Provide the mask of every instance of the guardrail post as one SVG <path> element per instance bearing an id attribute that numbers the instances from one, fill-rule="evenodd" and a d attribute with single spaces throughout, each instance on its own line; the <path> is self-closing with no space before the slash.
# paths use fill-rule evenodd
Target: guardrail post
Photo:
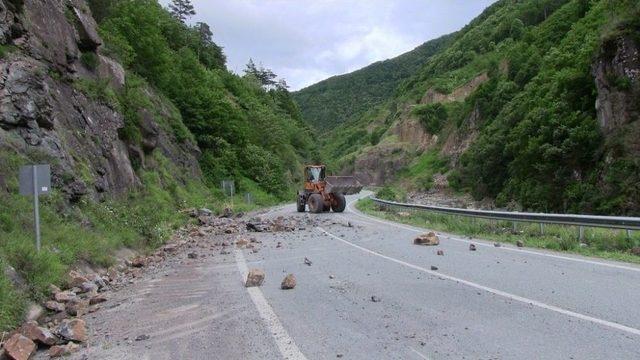
<path id="1" fill-rule="evenodd" d="M 579 226 L 579 238 L 578 236 L 579 241 L 583 241 L 584 239 L 584 226 Z"/>
<path id="2" fill-rule="evenodd" d="M 513 228 L 512 229 L 512 231 L 515 235 L 517 231 L 517 223 L 514 221 L 512 224 Z"/>
<path id="3" fill-rule="evenodd" d="M 540 223 L 539 225 L 540 229 L 540 235 L 543 236 L 544 236 L 544 223 Z"/>
<path id="4" fill-rule="evenodd" d="M 630 229 L 626 229 L 627 239 L 630 239 L 631 237 L 631 231 Z"/>

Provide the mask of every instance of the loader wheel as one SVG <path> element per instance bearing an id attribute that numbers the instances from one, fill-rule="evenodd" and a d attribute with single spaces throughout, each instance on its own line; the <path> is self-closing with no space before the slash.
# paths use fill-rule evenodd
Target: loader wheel
<path id="1" fill-rule="evenodd" d="M 311 194 L 308 199 L 309 211 L 312 213 L 319 213 L 323 212 L 324 206 L 324 202 L 322 196 L 319 194 Z"/>
<path id="2" fill-rule="evenodd" d="M 306 203 L 305 202 L 303 197 L 302 196 L 298 196 L 297 203 L 297 211 L 300 212 L 305 212 Z"/>
<path id="3" fill-rule="evenodd" d="M 343 194 L 334 194 L 334 201 L 331 206 L 332 210 L 336 212 L 340 213 L 344 211 L 346 206 L 346 200 Z"/>

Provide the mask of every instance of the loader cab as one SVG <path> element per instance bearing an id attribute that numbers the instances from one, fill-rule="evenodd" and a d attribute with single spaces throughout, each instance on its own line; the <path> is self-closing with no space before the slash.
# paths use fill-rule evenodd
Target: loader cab
<path id="1" fill-rule="evenodd" d="M 305 169 L 305 179 L 307 182 L 314 183 L 324 182 L 326 175 L 326 170 L 325 166 L 319 166 L 321 165 L 317 166 L 306 166 Z"/>

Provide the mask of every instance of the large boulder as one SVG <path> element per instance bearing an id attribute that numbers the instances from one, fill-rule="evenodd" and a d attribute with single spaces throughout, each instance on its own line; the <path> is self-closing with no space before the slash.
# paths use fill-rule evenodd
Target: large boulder
<path id="1" fill-rule="evenodd" d="M 37 322 L 33 321 L 30 321 L 22 325 L 20 329 L 20 333 L 34 342 L 38 342 L 42 344 L 50 346 L 56 344 L 59 340 L 50 330 L 39 326 Z"/>
<path id="2" fill-rule="evenodd" d="M 35 351 L 36 349 L 36 345 L 33 341 L 21 334 L 17 333 L 8 339 L 4 344 L 4 350 L 9 359 L 18 360 L 28 360 Z"/>
<path id="3" fill-rule="evenodd" d="M 95 52 L 102 43 L 102 40 L 99 35 L 97 29 L 97 25 L 84 1 L 74 0 L 69 5 L 69 10 L 73 15 L 74 25 L 77 35 L 77 42 L 78 46 L 81 51 L 90 51 Z"/>
<path id="4" fill-rule="evenodd" d="M 265 278 L 265 274 L 263 270 L 257 269 L 251 269 L 248 274 L 247 277 L 245 284 L 245 287 L 254 287 L 261 286 L 263 283 Z"/>
<path id="5" fill-rule="evenodd" d="M 81 319 L 73 319 L 69 320 L 65 319 L 55 330 L 55 333 L 62 338 L 69 341 L 85 342 L 87 339 L 86 323 Z"/>

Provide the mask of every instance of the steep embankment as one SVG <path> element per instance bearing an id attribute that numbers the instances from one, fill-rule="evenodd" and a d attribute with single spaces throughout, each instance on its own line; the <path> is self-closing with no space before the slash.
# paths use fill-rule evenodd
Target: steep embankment
<path id="1" fill-rule="evenodd" d="M 315 147 L 286 89 L 266 89 L 253 78 L 234 75 L 225 70 L 223 52 L 201 28 L 183 25 L 153 0 L 89 2 L 99 14 L 100 24 L 93 19 L 91 8 L 82 0 L 0 0 L 0 185 L 0 332 L 21 320 L 27 302 L 45 298 L 49 284 L 64 284 L 68 268 L 81 264 L 103 269 L 113 264 L 112 253 L 124 246 L 142 251 L 160 244 L 189 219 L 180 209 L 197 206 L 221 208 L 226 201 L 218 188 L 220 179 L 236 180 L 237 206 L 245 192 L 253 193 L 253 201 L 263 204 L 276 202 L 292 185 L 303 159 L 314 156 Z M 41 198 L 43 250 L 36 253 L 32 233 L 32 207 L 29 199 L 17 195 L 17 173 L 21 164 L 48 163 L 52 166 L 53 195 Z"/>
<path id="2" fill-rule="evenodd" d="M 326 150 L 334 166 L 344 172 L 353 172 L 368 184 L 393 184 L 406 190 L 424 191 L 449 187 L 470 192 L 476 199 L 493 199 L 499 207 L 508 205 L 535 210 L 630 214 L 640 214 L 640 164 L 638 158 L 638 109 L 640 84 L 638 60 L 639 4 L 631 1 L 548 0 L 544 1 L 498 1 L 458 33 L 451 44 L 429 57 L 421 68 L 397 87 L 395 94 L 368 113 L 346 122 L 332 131 Z M 309 122 L 323 121 L 312 117 Z"/>

